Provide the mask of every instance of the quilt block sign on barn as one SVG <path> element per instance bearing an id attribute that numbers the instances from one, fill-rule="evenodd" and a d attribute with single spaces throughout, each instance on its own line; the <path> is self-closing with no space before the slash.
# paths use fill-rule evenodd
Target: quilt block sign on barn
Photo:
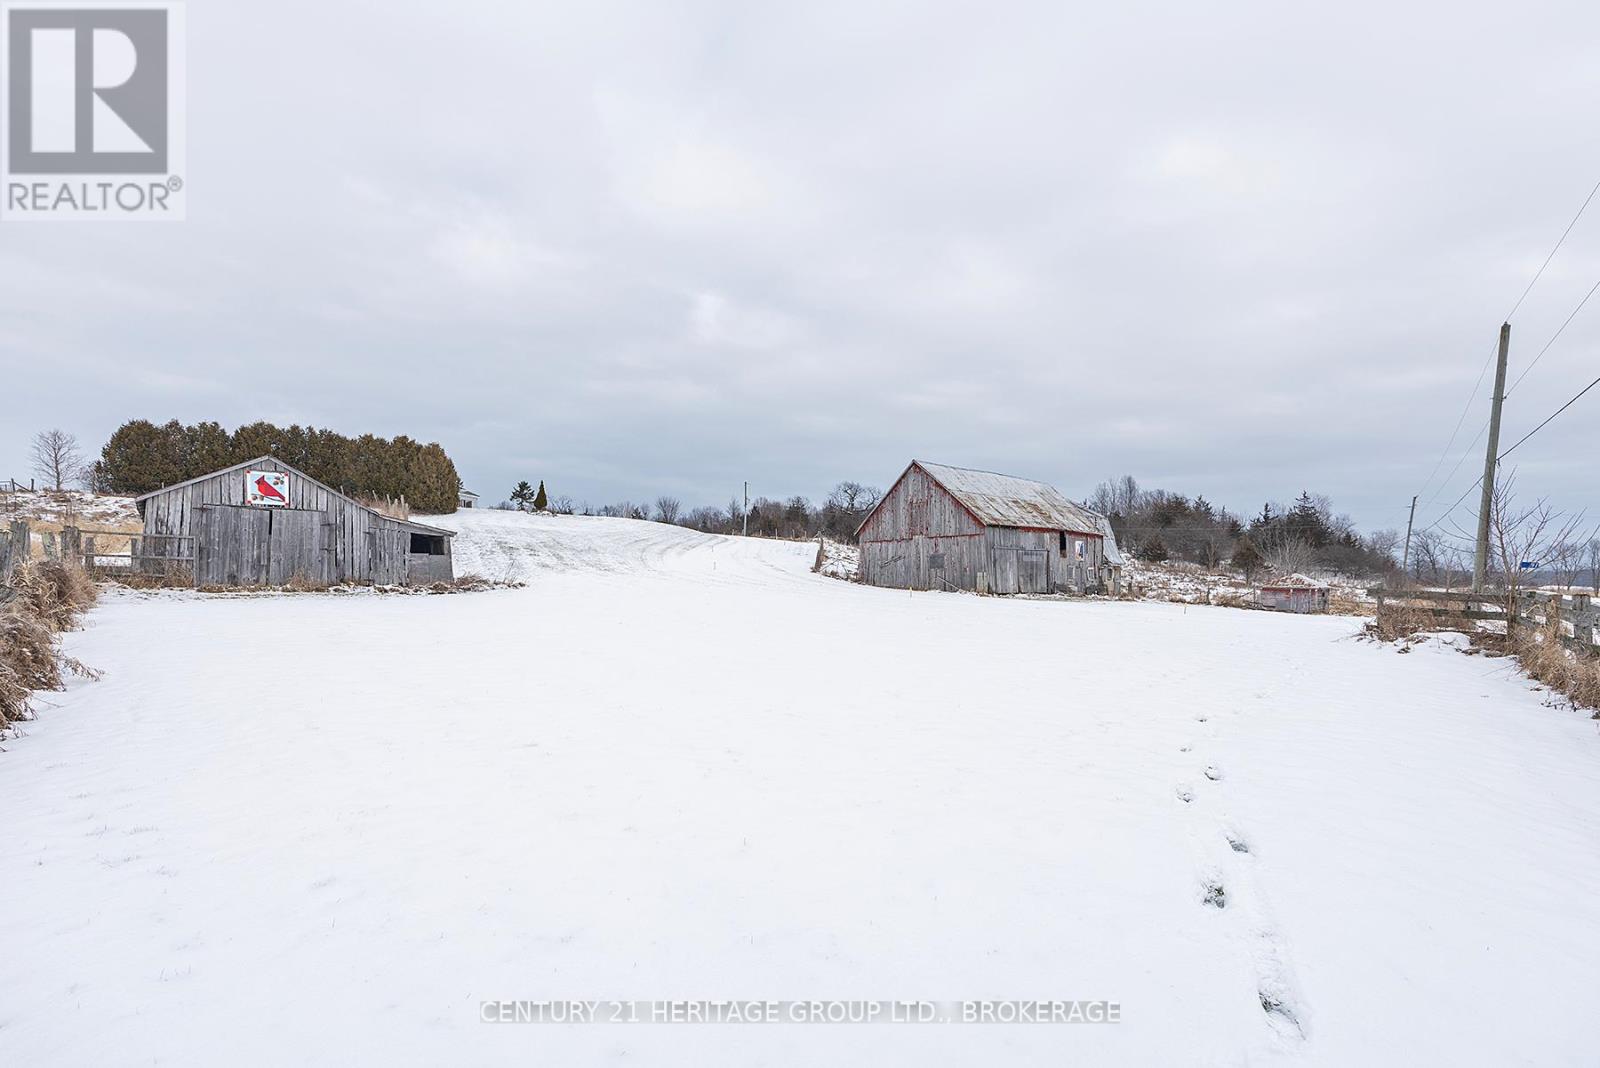
<path id="1" fill-rule="evenodd" d="M 284 507 L 289 505 L 289 481 L 287 472 L 251 469 L 245 472 L 246 500 L 247 505 Z"/>

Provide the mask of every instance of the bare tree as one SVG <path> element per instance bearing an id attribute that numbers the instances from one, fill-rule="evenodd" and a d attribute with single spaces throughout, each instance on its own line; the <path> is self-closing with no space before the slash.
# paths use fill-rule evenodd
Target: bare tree
<path id="1" fill-rule="evenodd" d="M 1286 575 L 1305 571 L 1312 567 L 1315 560 L 1315 552 L 1313 546 L 1303 538 L 1280 531 L 1269 534 L 1258 547 L 1266 560 L 1276 571 Z"/>
<path id="2" fill-rule="evenodd" d="M 59 491 L 65 488 L 67 484 L 80 481 L 88 471 L 77 440 L 73 435 L 57 428 L 39 432 L 33 439 L 31 455 L 35 474 Z"/>
<path id="3" fill-rule="evenodd" d="M 1413 577 L 1419 582 L 1438 584 L 1440 580 L 1440 567 L 1444 548 L 1441 537 L 1429 528 L 1415 532 L 1411 540 L 1409 566 Z"/>
<path id="4" fill-rule="evenodd" d="M 1589 557 L 1592 547 L 1597 544 L 1597 539 L 1592 535 L 1589 539 L 1576 538 L 1553 547 L 1550 553 L 1549 562 L 1557 580 L 1565 592 L 1571 593 L 1589 568 Z"/>
<path id="5" fill-rule="evenodd" d="M 1515 472 L 1506 477 L 1495 487 L 1490 514 L 1490 561 L 1500 569 L 1508 627 L 1517 618 L 1520 596 L 1527 579 L 1527 572 L 1535 571 L 1565 553 L 1567 545 L 1573 541 L 1582 519 L 1581 515 L 1569 516 L 1552 508 L 1547 499 L 1541 498 L 1527 506 L 1520 505 L 1515 498 Z"/>
<path id="6" fill-rule="evenodd" d="M 661 496 L 656 499 L 655 506 L 655 518 L 660 522 L 671 524 L 675 524 L 678 520 L 681 510 L 681 502 L 677 498 L 669 496 Z"/>

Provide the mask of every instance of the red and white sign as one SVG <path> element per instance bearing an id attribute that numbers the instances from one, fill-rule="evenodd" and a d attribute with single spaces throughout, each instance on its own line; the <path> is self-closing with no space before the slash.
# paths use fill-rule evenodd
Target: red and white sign
<path id="1" fill-rule="evenodd" d="M 252 469 L 245 472 L 246 495 L 246 503 L 250 505 L 285 507 L 289 505 L 289 491 L 288 474 L 284 472 Z"/>

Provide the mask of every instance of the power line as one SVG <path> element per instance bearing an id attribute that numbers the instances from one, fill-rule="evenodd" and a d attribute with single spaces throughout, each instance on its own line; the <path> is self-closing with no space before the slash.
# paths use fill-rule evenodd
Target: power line
<path id="1" fill-rule="evenodd" d="M 1509 454 L 1556 418 L 1597 385 L 1600 385 L 1600 377 L 1597 377 L 1532 430 L 1503 452 L 1497 458 L 1497 462 Z"/>
<path id="2" fill-rule="evenodd" d="M 1516 314 L 1586 210 L 1589 205 L 1600 191 L 1600 180 L 1591 189 L 1577 211 L 1552 248 L 1503 321 L 1508 322 Z M 1473 389 L 1453 430 L 1451 435 L 1418 495 L 1426 492 L 1451 448 L 1477 395 L 1489 367 L 1493 362 L 1497 350 L 1492 348 L 1484 363 Z M 1564 322 L 1562 327 L 1528 367 L 1513 384 L 1512 389 L 1518 385 L 1526 374 L 1550 346 L 1565 328 Z M 1568 319 L 1569 323 L 1593 293 L 1592 289 Z M 1446 477 L 1444 485 L 1453 477 L 1454 468 L 1451 475 Z M 1596 282 L 1596 289 L 1600 289 L 1600 282 Z M 1429 503 L 1437 499 L 1437 492 Z M 1458 460 L 1456 470 L 1461 465 Z M 1510 389 L 1505 394 L 1509 395 Z"/>
<path id="3" fill-rule="evenodd" d="M 1600 181 L 1597 181 L 1580 207 L 1511 310 L 1505 317 L 1505 321 L 1509 321 L 1525 300 L 1546 269 L 1553 258 L 1600 189 Z"/>
<path id="4" fill-rule="evenodd" d="M 1480 475 L 1452 505 L 1431 524 L 1424 530 L 1431 530 L 1435 529 L 1453 514 L 1456 508 L 1476 489 L 1482 484 L 1484 477 Z"/>
<path id="5" fill-rule="evenodd" d="M 1492 348 L 1481 370 L 1472 392 L 1464 406 L 1450 437 L 1418 495 L 1426 492 L 1451 448 L 1477 396 L 1487 372 L 1493 361 L 1497 351 L 1497 346 Z M 1458 460 L 1456 467 L 1446 479 L 1444 484 L 1448 483 L 1449 479 L 1462 462 Z M 1429 505 L 1438 496 L 1437 492 L 1429 501 Z M 1439 491 L 1443 491 L 1443 483 Z"/>
<path id="6" fill-rule="evenodd" d="M 1439 488 L 1429 500 L 1425 502 L 1424 507 L 1429 507 L 1445 492 L 1445 488 L 1453 478 L 1461 465 L 1477 443 L 1487 433 L 1490 421 L 1486 419 L 1484 423 L 1468 444 L 1445 479 L 1440 483 Z"/>
<path id="7" fill-rule="evenodd" d="M 1600 384 L 1600 377 L 1597 377 L 1559 408 L 1515 443 L 1499 454 L 1495 459 L 1497 464 L 1517 448 L 1541 430 L 1590 391 Z M 1433 530 L 1448 519 L 1473 490 L 1482 484 L 1483 479 L 1480 475 L 1449 508 L 1424 530 Z"/>
<path id="8" fill-rule="evenodd" d="M 1586 304 L 1600 288 L 1600 281 L 1597 281 L 1540 351 L 1521 373 L 1506 392 L 1505 396 L 1509 397 L 1515 389 L 1551 347 Z"/>

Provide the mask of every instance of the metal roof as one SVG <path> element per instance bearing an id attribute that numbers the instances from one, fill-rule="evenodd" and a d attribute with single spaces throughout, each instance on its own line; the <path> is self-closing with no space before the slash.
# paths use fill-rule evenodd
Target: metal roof
<path id="1" fill-rule="evenodd" d="M 1099 534 L 1110 538 L 1109 526 L 1101 516 L 1073 503 L 1053 487 L 1042 482 L 991 472 L 960 468 L 920 461 L 914 462 L 967 508 L 982 523 L 990 526 L 1039 528 Z M 1114 563 L 1121 563 L 1119 554 Z"/>

